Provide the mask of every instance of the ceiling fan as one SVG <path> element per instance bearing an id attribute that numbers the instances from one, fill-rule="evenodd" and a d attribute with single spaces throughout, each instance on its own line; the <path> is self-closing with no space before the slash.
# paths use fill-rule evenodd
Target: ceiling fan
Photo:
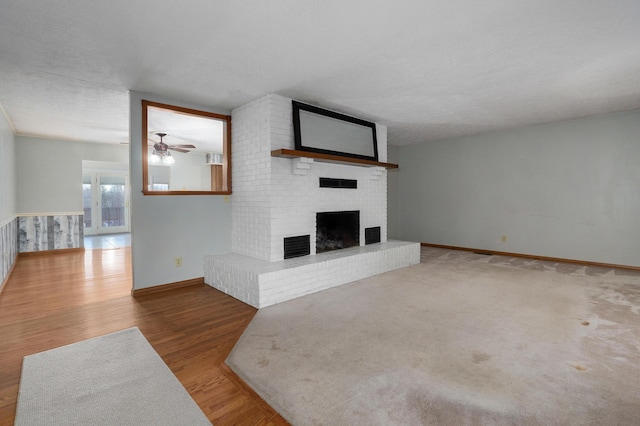
<path id="1" fill-rule="evenodd" d="M 160 141 L 158 142 L 154 141 L 153 150 L 152 154 L 149 158 L 152 163 L 156 163 L 173 164 L 175 161 L 170 152 L 169 151 L 171 150 L 184 153 L 188 153 L 190 149 L 195 149 L 196 147 L 190 144 L 174 145 L 169 145 L 163 142 L 163 138 L 168 134 L 165 133 L 157 132 L 156 135 L 160 137 Z"/>
<path id="2" fill-rule="evenodd" d="M 167 136 L 167 133 L 157 132 L 156 135 L 160 137 L 160 142 L 151 141 L 154 142 L 153 148 L 156 154 L 160 156 L 170 154 L 166 151 L 171 150 L 183 153 L 188 153 L 190 149 L 195 149 L 196 147 L 191 144 L 185 144 L 169 145 L 163 142 L 163 137 Z"/>

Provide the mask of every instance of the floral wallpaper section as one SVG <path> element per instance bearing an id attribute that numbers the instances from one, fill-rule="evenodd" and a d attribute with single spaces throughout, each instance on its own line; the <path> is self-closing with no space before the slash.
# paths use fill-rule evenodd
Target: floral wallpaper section
<path id="1" fill-rule="evenodd" d="M 20 253 L 72 248 L 80 248 L 84 246 L 83 225 L 83 215 L 55 215 L 51 216 L 24 216 L 18 218 L 18 249 Z"/>
<path id="2" fill-rule="evenodd" d="M 18 218 L 13 219 L 0 227 L 0 285 L 4 282 L 17 258 L 18 248 Z"/>

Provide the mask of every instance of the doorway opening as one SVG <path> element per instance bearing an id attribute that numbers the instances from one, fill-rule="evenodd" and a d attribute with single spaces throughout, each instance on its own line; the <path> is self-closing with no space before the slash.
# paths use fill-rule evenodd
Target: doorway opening
<path id="1" fill-rule="evenodd" d="M 96 167 L 96 164 L 88 165 L 84 163 L 96 163 L 96 162 L 83 162 L 82 197 L 84 216 L 84 235 L 97 235 L 117 233 L 130 233 L 130 214 L 129 210 L 130 200 L 129 174 L 127 164 L 127 170 L 122 170 L 122 165 L 115 163 L 100 164 L 103 167 Z"/>

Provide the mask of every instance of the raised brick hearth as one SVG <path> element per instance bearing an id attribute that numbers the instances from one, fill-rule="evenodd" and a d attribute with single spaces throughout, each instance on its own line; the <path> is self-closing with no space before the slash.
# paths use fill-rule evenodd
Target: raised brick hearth
<path id="1" fill-rule="evenodd" d="M 291 99 L 275 95 L 269 95 L 236 109 L 232 113 L 232 180 L 233 184 L 232 209 L 232 253 L 208 256 L 205 260 L 205 282 L 210 285 L 251 305 L 260 308 L 390 270 L 419 263 L 419 243 L 387 242 L 387 172 L 384 168 L 315 162 L 309 158 L 282 158 L 270 156 L 273 150 L 294 148 Z M 318 212 L 359 211 L 360 246 L 316 254 L 316 217 Z M 310 252 L 308 256 L 284 259 L 284 238 L 311 235 Z M 376 125 L 379 161 L 385 163 L 387 154 L 387 134 L 385 126 Z M 357 188 L 320 186 L 320 178 L 338 179 L 346 182 L 357 181 Z M 365 229 L 380 227 L 380 243 L 365 246 Z"/>
<path id="2" fill-rule="evenodd" d="M 205 260 L 205 283 L 215 283 L 214 287 L 254 307 L 261 308 L 385 272 L 419 263 L 420 259 L 419 243 L 396 241 L 388 241 L 372 245 L 356 247 L 323 253 L 313 256 L 307 256 L 273 262 L 265 261 L 234 253 L 215 256 L 208 256 Z"/>

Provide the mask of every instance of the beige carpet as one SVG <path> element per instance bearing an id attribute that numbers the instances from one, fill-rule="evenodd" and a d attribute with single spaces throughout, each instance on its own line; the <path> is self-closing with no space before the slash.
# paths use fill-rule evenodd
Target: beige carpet
<path id="1" fill-rule="evenodd" d="M 174 425 L 211 425 L 209 421 L 178 380 L 138 329 L 135 327 L 24 357 L 19 392 L 15 425 Z"/>
<path id="2" fill-rule="evenodd" d="M 412 424 L 491 425 L 623 425 L 640 424 L 640 273 L 436 249 L 423 249 L 423 263 L 259 310 L 226 362 L 284 417 L 295 425 L 405 425 Z"/>

